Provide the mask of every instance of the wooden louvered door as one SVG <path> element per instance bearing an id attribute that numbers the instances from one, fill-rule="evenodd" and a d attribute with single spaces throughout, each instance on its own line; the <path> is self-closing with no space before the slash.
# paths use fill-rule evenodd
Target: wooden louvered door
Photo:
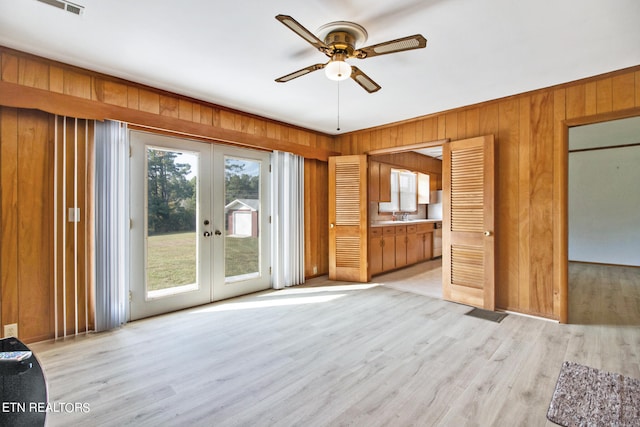
<path id="1" fill-rule="evenodd" d="M 369 280 L 367 260 L 368 256 L 367 241 L 368 219 L 367 210 L 368 206 L 367 195 L 368 186 L 367 175 L 367 155 L 361 155 L 329 157 L 329 279 L 359 282 L 365 282 Z"/>
<path id="2" fill-rule="evenodd" d="M 494 163 L 494 139 L 492 135 L 447 143 L 443 147 L 443 296 L 447 300 L 494 311 L 495 305 L 494 289 L 495 283 L 495 261 L 494 212 L 495 186 Z"/>

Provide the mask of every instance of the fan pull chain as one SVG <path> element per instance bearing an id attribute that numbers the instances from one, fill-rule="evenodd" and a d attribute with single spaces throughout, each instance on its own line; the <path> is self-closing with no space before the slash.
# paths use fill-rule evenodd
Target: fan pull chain
<path id="1" fill-rule="evenodd" d="M 338 81 L 337 84 L 337 131 L 340 131 L 340 81 Z"/>

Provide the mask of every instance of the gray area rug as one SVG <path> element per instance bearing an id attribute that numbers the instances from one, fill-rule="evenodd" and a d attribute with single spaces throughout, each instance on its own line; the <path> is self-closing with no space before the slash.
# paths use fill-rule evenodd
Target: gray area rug
<path id="1" fill-rule="evenodd" d="M 554 423 L 565 426 L 640 426 L 640 380 L 612 373 L 602 371 L 572 362 L 565 361 L 562 366 L 553 396 L 547 414 L 547 418 Z"/>

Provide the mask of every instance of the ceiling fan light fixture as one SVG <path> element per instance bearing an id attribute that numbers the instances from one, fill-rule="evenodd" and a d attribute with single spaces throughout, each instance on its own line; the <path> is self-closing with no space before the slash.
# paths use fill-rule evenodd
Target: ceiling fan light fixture
<path id="1" fill-rule="evenodd" d="M 343 61 L 330 61 L 325 67 L 325 73 L 327 77 L 331 80 L 338 81 L 346 80 L 351 76 L 352 68 L 347 62 Z"/>
<path id="2" fill-rule="evenodd" d="M 324 67 L 326 76 L 331 80 L 340 81 L 348 79 L 351 75 L 352 71 L 352 67 L 345 60 L 347 56 L 342 53 L 337 53 L 333 55 L 333 56 L 331 61 Z"/>

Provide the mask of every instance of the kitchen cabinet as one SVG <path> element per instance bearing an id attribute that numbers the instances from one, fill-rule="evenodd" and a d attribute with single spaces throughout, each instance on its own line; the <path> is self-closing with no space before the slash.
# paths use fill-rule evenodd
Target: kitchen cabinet
<path id="1" fill-rule="evenodd" d="M 391 169 L 392 169 L 391 165 L 384 163 L 379 163 L 379 202 L 391 202 Z"/>
<path id="2" fill-rule="evenodd" d="M 422 173 L 417 173 L 418 187 L 418 204 L 430 204 L 430 195 L 431 191 L 430 184 L 430 175 Z"/>
<path id="3" fill-rule="evenodd" d="M 381 273 L 431 259 L 433 254 L 432 250 L 434 229 L 434 223 L 430 222 L 411 223 L 407 224 L 399 221 L 397 225 L 370 227 L 369 254 L 369 267 L 371 275 L 375 275 Z"/>
<path id="4" fill-rule="evenodd" d="M 369 160 L 369 202 L 380 202 L 380 163 L 375 161 Z"/>
<path id="5" fill-rule="evenodd" d="M 391 165 L 371 160 L 369 162 L 369 200 L 372 202 L 391 202 Z"/>
<path id="6" fill-rule="evenodd" d="M 406 259 L 407 265 L 413 264 L 421 260 L 421 252 L 420 247 L 423 243 L 418 238 L 417 229 L 417 225 L 407 225 L 406 238 Z"/>
<path id="7" fill-rule="evenodd" d="M 407 265 L 407 226 L 395 226 L 395 268 L 403 267 Z"/>
<path id="8" fill-rule="evenodd" d="M 371 227 L 370 230 L 369 253 L 369 267 L 371 275 L 374 275 L 383 272 L 383 238 L 382 227 Z"/>
<path id="9" fill-rule="evenodd" d="M 396 266 L 396 244 L 395 233 L 396 231 L 394 226 L 390 226 L 388 227 L 383 227 L 383 235 L 382 250 L 383 254 L 382 261 L 383 271 L 393 270 Z"/>
<path id="10" fill-rule="evenodd" d="M 381 201 L 379 204 L 379 212 L 385 212 L 390 213 L 395 212 L 399 212 L 400 210 L 399 188 L 398 187 L 399 183 L 398 178 L 398 171 L 393 169 L 390 172 L 389 184 L 390 188 L 390 196 L 389 201 Z M 381 178 L 381 185 L 382 183 L 382 176 Z"/>
<path id="11" fill-rule="evenodd" d="M 370 227 L 369 254 L 369 266 L 371 275 L 373 275 L 396 268 L 396 230 L 394 226 L 387 227 Z"/>
<path id="12" fill-rule="evenodd" d="M 428 260 L 432 258 L 432 238 L 434 227 L 433 223 L 423 223 L 417 225 L 417 232 L 416 230 L 418 244 L 417 246 L 417 253 L 418 261 Z"/>

